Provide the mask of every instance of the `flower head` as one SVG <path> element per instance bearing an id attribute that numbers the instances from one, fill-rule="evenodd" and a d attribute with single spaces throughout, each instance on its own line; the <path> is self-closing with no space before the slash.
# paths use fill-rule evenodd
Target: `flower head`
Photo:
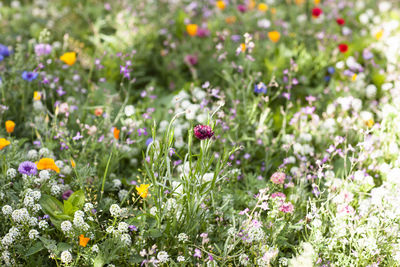
<path id="1" fill-rule="evenodd" d="M 312 9 L 312 15 L 314 18 L 318 18 L 323 12 L 321 11 L 323 10 L 318 7 L 316 7 Z"/>
<path id="2" fill-rule="evenodd" d="M 66 64 L 70 66 L 72 66 L 76 61 L 76 53 L 74 52 L 67 52 L 63 54 L 60 58 L 61 62 L 62 61 Z"/>
<path id="3" fill-rule="evenodd" d="M 0 54 L 2 57 L 6 57 L 10 56 L 10 51 L 7 46 L 6 46 L 2 44 L 0 44 Z"/>
<path id="4" fill-rule="evenodd" d="M 282 172 L 276 172 L 270 177 L 271 181 L 275 184 L 283 184 L 285 180 L 286 176 L 286 174 Z"/>
<path id="5" fill-rule="evenodd" d="M 68 199 L 74 192 L 71 190 L 66 190 L 62 195 L 62 199 L 64 200 L 68 200 Z"/>
<path id="6" fill-rule="evenodd" d="M 90 238 L 89 237 L 85 237 L 82 233 L 79 237 L 79 245 L 83 247 L 86 247 L 88 242 L 89 242 Z"/>
<path id="7" fill-rule="evenodd" d="M 254 85 L 254 92 L 258 94 L 263 93 L 261 94 L 266 94 L 267 92 L 267 86 L 262 82 L 259 83 Z"/>
<path id="8" fill-rule="evenodd" d="M 12 133 L 14 130 L 16 124 L 14 124 L 16 123 L 10 120 L 7 120 L 5 123 L 5 125 L 7 133 Z"/>
<path id="9" fill-rule="evenodd" d="M 186 30 L 189 35 L 192 36 L 192 37 L 197 35 L 198 27 L 198 25 L 196 24 L 189 24 L 186 26 Z"/>
<path id="10" fill-rule="evenodd" d="M 43 158 L 38 161 L 40 162 L 37 162 L 37 169 L 41 170 L 48 169 L 56 171 L 58 174 L 60 171 L 60 170 L 58 166 L 55 163 L 54 159 L 48 158 Z"/>
<path id="11" fill-rule="evenodd" d="M 208 139 L 210 139 L 214 134 L 214 133 L 210 126 L 206 125 L 197 125 L 194 129 L 194 134 L 196 137 L 197 138 L 201 140 Z"/>
<path id="12" fill-rule="evenodd" d="M 113 132 L 113 134 L 114 138 L 118 140 L 119 139 L 120 131 L 118 128 L 114 127 Z"/>
<path id="13" fill-rule="evenodd" d="M 218 0 L 217 2 L 216 0 L 216 5 L 218 9 L 223 10 L 225 9 L 226 5 L 226 3 L 222 0 Z"/>
<path id="14" fill-rule="evenodd" d="M 264 12 L 266 12 L 268 9 L 268 5 L 264 3 L 262 3 L 258 4 L 258 7 L 257 7 L 259 11 Z"/>
<path id="15" fill-rule="evenodd" d="M 9 145 L 10 145 L 10 141 L 9 141 L 4 138 L 0 138 L 0 150 L 1 150 L 5 147 Z"/>
<path id="16" fill-rule="evenodd" d="M 341 26 L 345 24 L 345 20 L 342 18 L 337 18 L 336 21 L 339 26 Z"/>
<path id="17" fill-rule="evenodd" d="M 22 74 L 22 78 L 25 80 L 30 82 L 34 80 L 38 77 L 38 73 L 35 72 L 25 71 Z"/>
<path id="18" fill-rule="evenodd" d="M 294 207 L 292 203 L 290 202 L 285 202 L 287 203 L 283 203 L 279 208 L 280 211 L 286 213 L 292 213 L 294 209 Z"/>
<path id="19" fill-rule="evenodd" d="M 25 174 L 30 176 L 31 175 L 36 175 L 37 173 L 37 167 L 35 163 L 28 161 L 26 161 L 19 164 L 18 170 L 21 174 Z"/>
<path id="20" fill-rule="evenodd" d="M 36 102 L 37 101 L 41 100 L 41 93 L 37 91 L 34 91 L 34 95 L 33 98 Z"/>
<path id="21" fill-rule="evenodd" d="M 151 186 L 148 184 L 142 184 L 138 187 L 137 185 L 136 188 L 136 189 L 141 198 L 146 198 L 148 194 L 148 188 Z"/>
<path id="22" fill-rule="evenodd" d="M 277 43 L 279 41 L 280 37 L 280 33 L 277 31 L 270 31 L 272 32 L 268 32 L 268 36 L 271 41 L 275 43 Z"/>
<path id="23" fill-rule="evenodd" d="M 344 43 L 342 43 L 338 45 L 339 51 L 342 53 L 346 53 L 348 50 L 348 45 Z"/>

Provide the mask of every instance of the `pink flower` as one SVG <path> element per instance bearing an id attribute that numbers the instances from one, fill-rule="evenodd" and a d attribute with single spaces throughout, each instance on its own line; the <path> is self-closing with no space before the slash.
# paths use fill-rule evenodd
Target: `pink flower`
<path id="1" fill-rule="evenodd" d="M 294 209 L 294 207 L 292 203 L 290 202 L 286 202 L 282 204 L 279 208 L 280 211 L 286 213 L 292 213 Z"/>
<path id="2" fill-rule="evenodd" d="M 282 172 L 276 172 L 270 177 L 271 181 L 275 184 L 284 184 L 286 176 L 286 174 Z"/>
<path id="3" fill-rule="evenodd" d="M 206 125 L 197 125 L 194 129 L 194 134 L 196 137 L 197 138 L 201 140 L 208 139 L 210 139 L 214 134 L 210 126 Z"/>
<path id="4" fill-rule="evenodd" d="M 271 193 L 271 198 L 279 198 L 286 199 L 286 195 L 284 193 L 280 192 L 276 192 L 272 194 Z"/>

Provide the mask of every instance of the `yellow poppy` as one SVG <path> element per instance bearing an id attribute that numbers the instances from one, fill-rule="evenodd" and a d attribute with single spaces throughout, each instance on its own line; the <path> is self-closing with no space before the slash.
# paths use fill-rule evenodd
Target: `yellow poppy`
<path id="1" fill-rule="evenodd" d="M 43 158 L 38 161 L 40 162 L 37 162 L 37 169 L 40 170 L 45 170 L 43 169 L 49 170 L 47 169 L 55 171 L 58 173 L 60 172 L 60 170 L 58 166 L 55 163 L 54 159 L 50 158 Z"/>
<path id="2" fill-rule="evenodd" d="M 187 33 L 191 36 L 196 36 L 198 29 L 198 25 L 196 24 L 188 24 L 186 27 L 186 29 Z"/>
<path id="3" fill-rule="evenodd" d="M 268 9 L 268 5 L 264 3 L 260 3 L 258 6 L 258 10 L 262 12 L 266 12 Z"/>
<path id="4" fill-rule="evenodd" d="M 5 147 L 9 145 L 10 145 L 10 141 L 9 141 L 4 138 L 0 138 L 0 150 L 1 150 Z"/>
<path id="5" fill-rule="evenodd" d="M 35 101 L 41 100 L 41 93 L 37 91 L 34 91 L 34 96 L 33 97 Z"/>
<path id="6" fill-rule="evenodd" d="M 71 165 L 74 169 L 76 166 L 76 165 L 75 161 L 71 158 L 70 160 L 71 164 Z"/>
<path id="7" fill-rule="evenodd" d="M 86 247 L 88 242 L 89 242 L 90 238 L 86 237 L 82 234 L 79 236 L 79 245 L 83 247 Z"/>
<path id="8" fill-rule="evenodd" d="M 383 30 L 381 30 L 375 34 L 375 38 L 378 40 L 380 40 L 382 38 L 383 34 Z"/>
<path id="9" fill-rule="evenodd" d="M 216 4 L 217 8 L 221 9 L 219 10 L 224 10 L 226 6 L 226 3 L 224 1 L 220 0 L 215 2 L 217 3 Z"/>
<path id="10" fill-rule="evenodd" d="M 66 64 L 70 66 L 72 66 L 76 61 L 76 53 L 74 52 L 67 52 L 63 54 L 60 58 L 61 62 L 62 61 Z"/>
<path id="11" fill-rule="evenodd" d="M 5 123 L 5 125 L 7 133 L 12 133 L 14 130 L 16 124 L 12 121 L 11 120 L 7 120 Z"/>
<path id="12" fill-rule="evenodd" d="M 280 33 L 277 31 L 270 31 L 272 32 L 268 32 L 268 36 L 271 41 L 275 43 L 277 43 L 279 41 L 280 37 Z"/>
<path id="13" fill-rule="evenodd" d="M 148 194 L 148 189 L 150 185 L 148 184 L 142 184 L 138 187 L 137 185 L 136 188 L 136 189 L 141 198 L 146 198 Z"/>

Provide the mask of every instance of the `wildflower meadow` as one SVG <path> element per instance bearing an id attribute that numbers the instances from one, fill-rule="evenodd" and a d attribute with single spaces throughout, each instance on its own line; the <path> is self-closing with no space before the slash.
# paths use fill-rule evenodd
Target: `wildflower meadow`
<path id="1" fill-rule="evenodd" d="M 208 266 L 372 267 L 383 266 L 400 266 L 400 1 L 394 0 L 3 0 L 0 6 L 0 266 Z"/>

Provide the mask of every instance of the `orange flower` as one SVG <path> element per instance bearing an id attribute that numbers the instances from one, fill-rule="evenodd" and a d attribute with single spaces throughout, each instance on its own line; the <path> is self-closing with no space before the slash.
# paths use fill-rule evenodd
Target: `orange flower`
<path id="1" fill-rule="evenodd" d="M 50 158 L 43 158 L 38 161 L 40 162 L 37 162 L 37 168 L 38 170 L 42 170 L 47 169 L 55 171 L 58 173 L 60 172 L 60 170 L 58 166 L 55 163 L 54 159 Z"/>
<path id="2" fill-rule="evenodd" d="M 5 147 L 9 145 L 10 145 L 10 141 L 9 141 L 4 138 L 0 138 L 0 150 L 1 150 Z"/>
<path id="3" fill-rule="evenodd" d="M 226 6 L 226 3 L 224 1 L 220 0 L 215 2 L 217 3 L 216 4 L 217 8 L 221 9 L 219 10 L 224 10 Z"/>
<path id="4" fill-rule="evenodd" d="M 251 10 L 255 8 L 256 4 L 254 0 L 250 0 L 248 3 L 248 8 Z"/>
<path id="5" fill-rule="evenodd" d="M 95 115 L 97 116 L 101 116 L 103 112 L 103 109 L 101 108 L 96 108 L 94 112 Z"/>
<path id="6" fill-rule="evenodd" d="M 196 36 L 198 28 L 198 25 L 196 24 L 188 24 L 186 27 L 186 29 L 187 33 L 191 36 Z"/>
<path id="7" fill-rule="evenodd" d="M 266 12 L 268 9 L 268 5 L 264 3 L 260 3 L 258 6 L 258 10 L 262 12 Z"/>
<path id="8" fill-rule="evenodd" d="M 236 22 L 236 17 L 234 16 L 230 16 L 225 19 L 225 20 L 227 24 L 232 24 Z"/>
<path id="9" fill-rule="evenodd" d="M 280 37 L 280 33 L 277 31 L 270 31 L 272 32 L 268 32 L 268 36 L 271 41 L 275 43 L 277 43 L 279 41 Z"/>
<path id="10" fill-rule="evenodd" d="M 118 128 L 114 127 L 113 134 L 115 139 L 119 139 L 120 130 Z"/>
<path id="11" fill-rule="evenodd" d="M 71 164 L 71 165 L 74 169 L 76 166 L 76 165 L 75 161 L 71 158 L 70 160 Z"/>
<path id="12" fill-rule="evenodd" d="M 16 124 L 12 121 L 11 120 L 7 120 L 5 123 L 5 125 L 7 133 L 12 133 L 14 130 Z"/>
<path id="13" fill-rule="evenodd" d="M 82 234 L 79 236 L 79 245 L 83 247 L 86 247 L 88 242 L 89 242 L 90 238 L 86 237 Z"/>
<path id="14" fill-rule="evenodd" d="M 60 58 L 61 62 L 62 61 L 66 64 L 70 66 L 72 66 L 76 61 L 76 53 L 74 52 L 67 52 L 63 54 Z"/>
<path id="15" fill-rule="evenodd" d="M 297 5 L 301 5 L 304 4 L 305 0 L 295 0 L 295 2 Z"/>
<path id="16" fill-rule="evenodd" d="M 242 52 L 245 52 L 246 48 L 246 47 L 245 43 L 241 43 L 240 46 Z"/>
<path id="17" fill-rule="evenodd" d="M 148 184 L 142 184 L 138 187 L 137 185 L 136 188 L 136 189 L 138 193 L 142 198 L 146 198 L 148 194 L 148 189 L 150 185 Z"/>
<path id="18" fill-rule="evenodd" d="M 41 100 L 41 93 L 37 91 L 34 91 L 34 94 L 33 99 L 36 101 Z"/>
<path id="19" fill-rule="evenodd" d="M 276 14 L 276 8 L 271 8 L 271 12 L 270 10 L 271 14 L 274 14 L 272 15 Z"/>

